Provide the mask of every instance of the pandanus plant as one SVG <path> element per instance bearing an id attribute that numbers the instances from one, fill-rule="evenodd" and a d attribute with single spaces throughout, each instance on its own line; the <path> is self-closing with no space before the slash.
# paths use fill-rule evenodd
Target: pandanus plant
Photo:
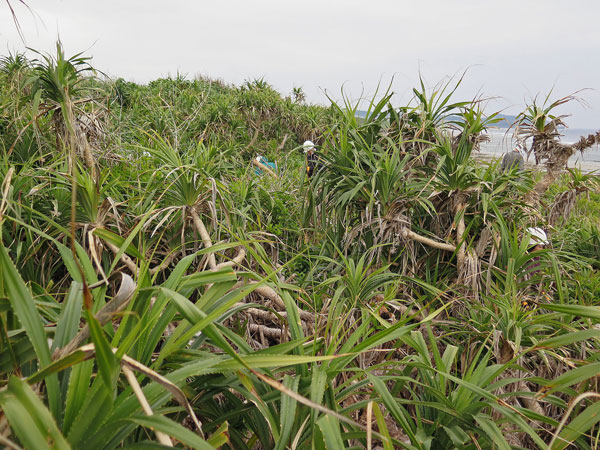
<path id="1" fill-rule="evenodd" d="M 132 99 L 143 99 L 168 128 L 155 130 L 165 142 L 149 131 L 152 122 L 138 100 L 120 110 L 128 123 L 114 132 L 124 145 L 114 147 L 121 158 L 97 185 L 88 173 L 75 176 L 75 257 L 63 243 L 69 199 L 67 175 L 56 190 L 39 187 L 66 166 L 64 152 L 50 165 L 0 166 L 0 386 L 0 442 L 8 447 L 53 448 L 156 448 L 173 445 L 195 448 L 419 448 L 538 448 L 593 447 L 600 403 L 595 402 L 599 316 L 596 297 L 589 295 L 587 307 L 571 294 L 582 264 L 565 264 L 568 255 L 553 249 L 531 254 L 522 231 L 527 212 L 517 198 L 532 185 L 528 171 L 517 177 L 472 162 L 471 153 L 485 124 L 476 108 L 441 110 L 429 103 L 421 117 L 446 117 L 430 130 L 430 141 L 400 137 L 388 102 L 374 104 L 365 122 L 341 107 L 321 150 L 323 167 L 309 184 L 321 207 L 311 246 L 279 232 L 252 242 L 247 237 L 263 228 L 271 209 L 261 199 L 264 194 L 283 199 L 302 183 L 298 170 L 282 170 L 278 179 L 252 177 L 238 150 L 245 145 L 214 126 L 210 145 L 197 144 L 205 124 L 192 133 L 196 98 L 210 98 L 214 92 L 180 79 L 158 81 L 159 89 L 134 85 Z M 479 273 L 487 286 L 477 300 L 456 284 L 458 247 L 464 247 L 466 261 L 473 247 L 482 263 Z M 79 239 L 86 223 L 93 236 L 116 250 L 99 258 L 106 281 Z M 192 207 L 215 245 L 198 249 Z M 269 95 L 252 97 L 268 109 L 273 100 L 288 112 L 306 108 Z M 271 258 L 265 240 L 278 240 L 290 250 Z M 283 122 L 271 116 L 261 128 L 260 140 Z M 102 205 L 108 196 L 115 198 L 121 223 Z M 290 221 L 299 219 L 299 201 L 285 202 Z M 250 256 L 240 264 L 232 257 L 241 245 Z M 311 121 L 297 119 L 309 137 L 316 133 Z M 195 263 L 214 254 L 215 269 Z M 232 100 L 236 105 L 238 90 L 220 87 Z M 427 169 L 418 168 L 420 152 L 427 152 Z M 290 154 L 290 167 L 302 165 L 302 157 Z M 597 245 L 584 254 L 597 263 Z M 449 137 L 451 126 L 468 131 Z M 260 305 L 264 293 L 276 294 Z M 460 301 L 467 307 L 461 310 L 451 307 Z M 463 217 L 465 233 L 456 232 Z M 154 269 L 169 266 L 159 277 Z M 41 267 L 45 276 L 30 274 Z M 416 141 L 421 150 L 408 151 Z"/>
<path id="2" fill-rule="evenodd" d="M 465 225 L 465 216 L 470 197 L 481 181 L 477 170 L 472 160 L 472 152 L 478 147 L 482 134 L 490 124 L 494 123 L 496 114 L 485 117 L 479 104 L 474 102 L 470 107 L 464 107 L 454 124 L 458 129 L 458 135 L 453 138 L 443 133 L 438 134 L 436 138 L 437 143 L 434 147 L 434 151 L 440 155 L 432 182 L 438 196 L 442 194 L 448 201 L 444 203 L 452 209 L 453 220 L 451 228 L 456 230 L 456 253 L 457 269 L 460 281 L 472 280 L 475 274 L 467 274 L 466 256 L 468 243 Z M 447 214 L 446 208 L 440 204 L 437 211 L 438 214 Z M 476 255 L 471 255 L 473 259 Z"/>
<path id="3" fill-rule="evenodd" d="M 420 84 L 419 89 L 413 88 L 414 99 L 409 105 L 400 107 L 397 111 L 392 111 L 391 115 L 392 121 L 390 128 L 398 132 L 403 148 L 416 154 L 423 154 L 424 150 L 428 148 L 429 143 L 436 141 L 436 137 L 440 132 L 452 129 L 453 125 L 453 119 L 460 109 L 468 107 L 471 103 L 467 101 L 456 102 L 451 99 L 462 82 L 464 74 L 455 83 L 452 78 L 429 89 L 425 86 L 425 82 L 422 77 L 419 78 Z"/>
<path id="4" fill-rule="evenodd" d="M 140 152 L 145 152 L 153 156 L 160 164 L 159 169 L 155 171 L 150 187 L 154 188 L 151 193 L 159 192 L 159 196 L 156 202 L 157 209 L 153 214 L 151 220 L 159 219 L 159 227 L 163 226 L 167 227 L 178 220 L 181 225 L 179 230 L 182 240 L 182 250 L 185 255 L 185 231 L 191 221 L 195 230 L 199 234 L 204 247 L 210 247 L 213 243 L 202 216 L 206 213 L 210 215 L 211 224 L 216 225 L 218 220 L 216 202 L 219 195 L 219 187 L 223 187 L 218 178 L 224 175 L 227 169 L 227 163 L 215 166 L 215 161 L 205 157 L 205 153 L 212 151 L 201 142 L 184 152 L 173 146 L 170 142 L 156 134 L 150 134 L 142 133 L 147 141 L 147 145 L 139 147 Z M 208 264 L 212 270 L 217 266 L 213 254 L 208 257 Z"/>
<path id="5" fill-rule="evenodd" d="M 28 81 L 32 88 L 33 103 L 36 110 L 33 118 L 27 126 L 23 128 L 17 140 L 24 131 L 41 117 L 49 115 L 55 134 L 57 151 L 66 153 L 72 158 L 78 154 L 82 156 L 94 179 L 96 178 L 96 168 L 93 155 L 84 133 L 78 123 L 78 118 L 85 113 L 81 107 L 93 99 L 89 97 L 84 97 L 83 80 L 83 74 L 95 71 L 89 63 L 90 58 L 83 56 L 81 52 L 67 59 L 62 44 L 59 40 L 56 45 L 56 56 L 48 54 L 44 55 L 34 50 L 41 58 L 32 62 L 33 68 L 32 74 Z"/>
<path id="6" fill-rule="evenodd" d="M 10 54 L 6 56 L 0 57 L 0 73 L 4 74 L 8 78 L 9 82 L 20 81 L 21 77 L 24 76 L 27 71 L 30 67 L 30 62 L 24 54 L 18 52 L 14 54 Z"/>
<path id="7" fill-rule="evenodd" d="M 544 176 L 536 185 L 530 196 L 530 201 L 535 201 L 534 195 L 538 197 L 545 193 L 551 184 L 555 182 L 563 172 L 570 157 L 578 151 L 583 152 L 591 147 L 600 143 L 600 131 L 586 136 L 582 136 L 575 144 L 565 144 L 561 142 L 560 128 L 566 126 L 563 120 L 568 116 L 555 113 L 556 108 L 573 101 L 583 102 L 577 92 L 553 101 L 550 100 L 552 89 L 544 98 L 540 105 L 536 96 L 523 112 L 518 115 L 514 124 L 516 136 L 520 139 L 532 138 L 532 144 L 528 154 L 533 152 L 537 164 L 545 163 L 546 171 Z"/>

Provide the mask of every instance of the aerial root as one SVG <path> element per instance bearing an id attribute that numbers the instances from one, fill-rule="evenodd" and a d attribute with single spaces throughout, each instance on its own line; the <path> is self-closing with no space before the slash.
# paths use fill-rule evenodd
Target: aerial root
<path id="1" fill-rule="evenodd" d="M 120 259 L 131 272 L 134 276 L 138 277 L 138 268 L 134 261 L 130 258 L 127 254 L 123 253 L 120 258 Z M 119 247 L 108 241 L 104 241 L 107 245 L 116 256 L 119 251 Z"/>
<path id="2" fill-rule="evenodd" d="M 248 323 L 248 330 L 251 332 L 257 332 L 262 336 L 260 337 L 265 337 L 276 340 L 281 340 L 284 334 L 283 330 L 279 328 L 274 328 L 268 327 L 264 325 L 253 323 Z M 287 332 L 286 335 L 290 335 Z"/>
<path id="3" fill-rule="evenodd" d="M 281 318 L 286 319 L 288 318 L 288 313 L 284 311 L 279 312 L 275 313 L 269 311 L 256 308 L 248 308 L 244 311 L 254 316 L 263 320 L 268 320 L 274 322 L 280 320 Z M 313 313 L 299 309 L 298 310 L 299 315 L 301 320 L 313 323 L 316 317 Z M 236 306 L 242 305 L 242 303 L 238 303 Z"/>
<path id="4" fill-rule="evenodd" d="M 209 234 L 203 222 L 197 212 L 193 206 L 190 210 L 190 214 L 192 218 L 195 227 L 198 232 L 199 233 L 205 248 L 208 249 L 212 246 L 212 242 Z M 216 260 L 214 255 L 211 251 L 208 256 L 209 269 L 214 270 L 217 268 Z"/>
<path id="5" fill-rule="evenodd" d="M 274 289 L 269 286 L 261 285 L 254 288 L 253 292 L 257 293 L 262 297 L 274 303 L 281 310 L 285 309 L 285 304 L 282 299 L 279 295 Z M 254 285 L 259 283 L 256 281 L 249 281 L 248 285 Z"/>
<path id="6" fill-rule="evenodd" d="M 216 267 L 217 270 L 226 267 L 234 267 L 241 264 L 245 259 L 246 255 L 246 251 L 244 247 L 240 247 L 236 256 L 229 261 L 217 264 Z"/>
<path id="7" fill-rule="evenodd" d="M 441 242 L 434 241 L 434 240 L 424 236 L 422 236 L 412 231 L 405 227 L 401 232 L 402 237 L 411 239 L 426 245 L 442 250 L 450 251 L 452 252 L 456 251 L 456 246 L 452 244 Z"/>

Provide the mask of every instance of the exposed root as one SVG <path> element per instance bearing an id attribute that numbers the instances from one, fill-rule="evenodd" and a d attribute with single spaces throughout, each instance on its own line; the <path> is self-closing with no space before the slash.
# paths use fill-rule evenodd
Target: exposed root
<path id="1" fill-rule="evenodd" d="M 266 285 L 262 285 L 255 288 L 253 292 L 257 293 L 264 298 L 271 301 L 275 304 L 281 309 L 285 309 L 285 304 L 279 295 L 274 289 Z M 256 281 L 251 281 L 247 284 L 253 285 L 259 283 Z"/>
<path id="2" fill-rule="evenodd" d="M 288 319 L 288 313 L 284 311 L 279 312 L 275 313 L 265 310 L 254 308 L 247 308 L 245 311 L 256 317 L 263 319 L 261 320 L 276 322 L 281 318 Z M 314 322 L 316 317 L 313 313 L 300 309 L 297 310 L 302 321 Z M 235 306 L 244 305 L 241 303 L 239 303 Z"/>

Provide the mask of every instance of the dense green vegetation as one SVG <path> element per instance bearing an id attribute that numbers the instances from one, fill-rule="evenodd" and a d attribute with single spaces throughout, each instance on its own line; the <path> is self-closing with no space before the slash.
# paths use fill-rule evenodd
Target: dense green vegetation
<path id="1" fill-rule="evenodd" d="M 410 105 L 394 109 L 389 91 L 370 103 L 365 118 L 356 118 L 357 105 L 347 103 L 326 108 L 304 104 L 301 89 L 284 98 L 261 79 L 234 86 L 207 79 L 167 78 L 142 85 L 99 77 L 82 54 L 68 59 L 58 44 L 56 55 L 6 56 L 0 62 L 0 443 L 10 448 L 188 448 L 273 449 L 401 448 L 418 449 L 597 448 L 600 441 L 598 386 L 600 323 L 600 194 L 597 176 L 563 169 L 566 155 L 596 143 L 598 134 L 569 147 L 560 143 L 553 108 L 562 101 L 528 105 L 518 118 L 520 135 L 535 138 L 531 150 L 549 170 L 501 173 L 497 163 L 477 164 L 472 157 L 496 116 L 483 114 L 481 102 L 455 100 L 453 82 L 427 89 L 422 83 Z M 310 180 L 305 177 L 302 143 L 309 138 L 319 144 L 320 167 Z M 552 244 L 537 252 L 529 251 L 528 226 L 546 228 Z M 275 174 L 252 162 L 258 153 L 277 163 Z"/>

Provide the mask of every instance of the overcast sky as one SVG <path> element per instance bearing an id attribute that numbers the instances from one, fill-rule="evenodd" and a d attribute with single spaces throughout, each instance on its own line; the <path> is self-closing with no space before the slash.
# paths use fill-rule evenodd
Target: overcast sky
<path id="1" fill-rule="evenodd" d="M 263 77 L 283 94 L 289 94 L 293 87 L 302 87 L 310 102 L 327 104 L 326 92 L 339 100 L 341 87 L 351 98 L 372 94 L 380 80 L 385 87 L 393 80 L 396 104 L 408 103 L 420 72 L 430 86 L 443 79 L 469 69 L 456 100 L 470 99 L 478 93 L 499 98 L 488 104 L 488 111 L 504 109 L 506 113 L 515 114 L 522 110 L 525 101 L 538 93 L 545 94 L 554 86 L 553 99 L 583 88 L 593 89 L 580 93 L 590 106 L 572 103 L 560 112 L 573 114 L 567 123 L 573 128 L 600 128 L 600 0 L 505 0 L 501 1 L 479 0 L 346 0 L 342 1 L 312 0 L 295 1 L 277 0 L 163 1 L 147 0 L 26 0 L 33 14 L 15 0 L 10 0 L 18 16 L 27 46 L 50 52 L 59 34 L 68 55 L 83 51 L 93 57 L 93 65 L 111 76 L 142 82 L 179 72 L 190 77 L 201 74 L 238 84 L 247 79 Z M 24 46 L 16 31 L 8 6 L 0 0 L 0 54 L 23 50 Z"/>

